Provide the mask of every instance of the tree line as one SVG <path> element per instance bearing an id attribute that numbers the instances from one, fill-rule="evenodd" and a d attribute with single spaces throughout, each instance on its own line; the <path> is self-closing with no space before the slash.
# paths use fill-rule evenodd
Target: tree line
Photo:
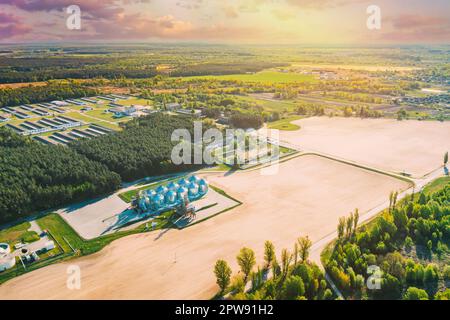
<path id="1" fill-rule="evenodd" d="M 172 132 L 177 129 L 187 129 L 193 138 L 193 123 L 192 118 L 184 116 L 171 116 L 160 113 L 159 113 L 135 119 L 126 124 L 123 131 L 88 140 L 80 140 L 71 144 L 71 148 L 80 154 L 85 156 L 89 159 L 103 164 L 112 171 L 117 173 L 126 181 L 131 181 L 144 177 L 191 169 L 194 167 L 188 164 L 184 165 L 174 165 L 171 160 L 171 153 L 174 146 L 178 142 L 172 142 L 171 139 Z"/>
<path id="2" fill-rule="evenodd" d="M 174 165 L 171 160 L 171 152 L 174 145 L 171 141 L 172 132 L 176 129 L 186 128 L 193 135 L 193 121 L 191 117 L 154 114 L 133 120 L 124 125 L 123 131 L 88 140 L 81 140 L 74 142 L 67 147 L 41 144 L 27 137 L 20 136 L 5 128 L 0 128 L 0 223 L 10 222 L 22 218 L 39 211 L 90 199 L 117 190 L 122 182 L 162 174 L 193 169 L 192 165 Z"/>
<path id="3" fill-rule="evenodd" d="M 51 82 L 44 86 L 32 86 L 16 88 L 0 88 L 0 107 L 15 106 L 23 104 L 30 104 L 58 100 L 62 100 L 96 95 L 98 91 L 75 83 Z"/>
<path id="4" fill-rule="evenodd" d="M 392 193 L 390 197 L 390 205 L 387 211 L 373 222 L 357 229 L 359 215 L 356 211 L 346 218 L 341 218 L 338 225 L 338 238 L 329 256 L 326 260 L 326 269 L 342 291 L 352 298 L 365 299 L 450 299 L 450 289 L 445 288 L 450 278 L 450 267 L 448 263 L 448 248 L 450 236 L 450 184 L 446 183 L 442 189 L 431 194 L 421 193 L 397 204 L 397 193 Z M 371 266 L 378 266 L 380 269 L 377 275 L 380 281 L 379 290 L 368 290 L 365 280 L 371 275 L 367 268 Z"/>
<path id="5" fill-rule="evenodd" d="M 253 250 L 245 247 L 241 249 L 236 259 L 240 269 L 239 273 L 232 277 L 232 270 L 226 261 L 222 260 L 217 261 L 214 268 L 214 273 L 216 277 L 216 282 L 220 289 L 216 298 L 224 297 L 234 300 L 271 300 L 275 299 L 292 300 L 328 300 L 333 298 L 333 294 L 326 284 L 324 273 L 316 264 L 308 260 L 311 246 L 312 244 L 308 237 L 302 237 L 297 240 L 292 251 L 282 249 L 280 260 L 276 257 L 276 251 L 272 242 L 266 241 L 264 245 L 264 264 L 256 267 L 256 256 Z"/>
<path id="6" fill-rule="evenodd" d="M 116 190 L 120 184 L 120 176 L 108 170 L 106 166 L 90 160 L 71 149 L 61 146 L 45 145 L 35 142 L 28 138 L 20 136 L 5 128 L 0 128 L 0 223 L 10 222 L 27 216 L 37 211 L 53 208 L 58 206 L 91 198 Z"/>

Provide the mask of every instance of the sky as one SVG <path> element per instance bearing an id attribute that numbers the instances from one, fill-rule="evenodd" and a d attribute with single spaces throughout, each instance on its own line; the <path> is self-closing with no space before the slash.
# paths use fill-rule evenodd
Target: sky
<path id="1" fill-rule="evenodd" d="M 369 44 L 450 44 L 450 0 L 236 0 L 0 0 L 0 42 L 6 43 L 23 42 L 48 42 L 52 41 L 69 42 L 75 41 L 98 42 L 126 41 L 135 42 L 153 41 L 225 43 L 272 44 L 348 44 L 352 45 Z M 70 15 L 65 10 L 72 5 L 78 5 L 81 10 L 81 30 L 71 30 L 67 28 L 66 22 Z M 370 15 L 366 9 L 371 5 L 379 6 L 381 14 L 381 29 L 369 29 L 366 23 Z"/>

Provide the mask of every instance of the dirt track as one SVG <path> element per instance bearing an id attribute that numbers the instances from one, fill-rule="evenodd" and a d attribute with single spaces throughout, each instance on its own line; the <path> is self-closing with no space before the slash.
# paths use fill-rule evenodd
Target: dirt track
<path id="1" fill-rule="evenodd" d="M 0 286 L 0 299 L 57 299 L 84 299 L 209 299 L 217 290 L 212 268 L 217 259 L 226 259 L 237 272 L 235 257 L 240 248 L 246 246 L 255 249 L 258 260 L 262 262 L 262 248 L 265 240 L 273 240 L 279 254 L 282 248 L 292 248 L 295 238 L 308 234 L 313 241 L 317 241 L 336 229 L 338 218 L 358 207 L 362 213 L 385 201 L 390 191 L 406 189 L 408 184 L 399 180 L 315 156 L 302 156 L 281 164 L 277 175 L 271 176 L 261 176 L 259 170 L 228 175 L 213 173 L 207 174 L 209 181 L 245 203 L 241 206 L 209 220 L 180 231 L 172 230 L 162 235 L 151 233 L 127 237 L 114 242 L 99 253 L 66 263 L 53 265 L 21 276 Z M 73 291 L 66 288 L 67 267 L 70 263 L 80 266 L 82 274 L 82 289 Z"/>

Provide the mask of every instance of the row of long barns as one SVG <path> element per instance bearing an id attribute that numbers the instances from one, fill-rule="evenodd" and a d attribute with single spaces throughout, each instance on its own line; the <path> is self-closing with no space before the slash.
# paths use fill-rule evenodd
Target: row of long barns
<path id="1" fill-rule="evenodd" d="M 62 114 L 66 113 L 66 110 L 60 107 L 50 103 L 40 103 L 42 104 L 31 105 L 27 105 L 27 104 L 16 107 L 6 107 L 1 109 L 1 111 L 11 114 L 20 119 L 28 119 L 36 117 L 41 117 L 48 116 L 54 114 Z M 8 118 L 2 117 L 6 122 Z"/>
<path id="2" fill-rule="evenodd" d="M 74 129 L 70 131 L 66 132 L 56 132 L 49 136 L 36 136 L 32 138 L 37 141 L 46 144 L 57 144 L 66 145 L 70 143 L 79 139 L 89 139 L 104 135 L 111 133 L 111 130 L 104 127 L 98 125 L 92 124 L 88 128 L 82 129 Z"/>
<path id="3" fill-rule="evenodd" d="M 27 119 L 35 117 L 39 117 L 48 116 L 52 114 L 63 114 L 67 112 L 67 110 L 61 107 L 67 106 L 71 104 L 79 106 L 84 106 L 89 103 L 94 104 L 104 103 L 101 101 L 111 102 L 113 103 L 120 99 L 121 100 L 129 99 L 129 97 L 115 94 L 109 94 L 111 95 L 100 96 L 92 98 L 68 99 L 64 101 L 53 101 L 50 103 L 41 103 L 33 105 L 26 104 L 15 107 L 5 107 L 0 110 L 15 116 L 20 119 Z M 0 116 L 0 122 L 5 122 L 11 119 L 6 117 Z"/>
<path id="4" fill-rule="evenodd" d="M 64 130 L 85 125 L 82 121 L 77 120 L 67 117 L 61 115 L 51 119 L 47 118 L 42 118 L 36 122 L 32 122 L 28 120 L 25 121 L 19 125 L 6 124 L 6 128 L 7 127 L 15 131 L 19 134 L 26 136 L 47 133 L 47 132 Z"/>
<path id="5" fill-rule="evenodd" d="M 88 127 L 82 129 L 78 127 L 86 127 L 86 124 L 80 121 L 64 116 L 59 116 L 52 118 L 43 118 L 36 122 L 29 121 L 25 121 L 19 125 L 6 124 L 6 127 L 13 130 L 17 133 L 25 136 L 36 135 L 56 131 L 48 136 L 34 136 L 33 139 L 46 144 L 67 144 L 75 140 L 83 138 L 89 139 L 110 133 L 112 130 L 98 125 L 92 124 Z"/>

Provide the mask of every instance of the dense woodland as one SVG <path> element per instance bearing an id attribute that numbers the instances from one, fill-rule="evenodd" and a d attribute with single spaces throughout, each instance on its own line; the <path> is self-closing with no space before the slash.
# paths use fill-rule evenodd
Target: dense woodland
<path id="1" fill-rule="evenodd" d="M 264 245 L 264 265 L 256 267 L 256 259 L 254 251 L 249 248 L 242 248 L 237 257 L 237 262 L 240 268 L 239 273 L 232 277 L 232 271 L 227 262 L 223 260 L 218 260 L 215 265 L 214 272 L 216 276 L 216 281 L 220 289 L 217 298 L 224 296 L 228 299 L 237 300 L 272 300 L 276 299 L 287 300 L 326 300 L 333 299 L 333 292 L 328 288 L 323 271 L 314 263 L 308 260 L 311 245 L 311 241 L 307 238 L 299 238 L 291 252 L 286 249 L 282 249 L 280 260 L 277 259 L 274 244 L 267 240 Z M 250 286 L 247 285 L 250 280 Z"/>
<path id="2" fill-rule="evenodd" d="M 107 166 L 110 170 L 120 174 L 123 180 L 129 181 L 148 176 L 156 175 L 176 171 L 181 171 L 192 168 L 188 165 L 182 165 L 176 166 L 171 161 L 171 154 L 173 147 L 176 143 L 171 142 L 171 138 L 172 132 L 176 129 L 186 128 L 191 134 L 193 138 L 193 122 L 190 117 L 180 116 L 170 116 L 158 113 L 150 115 L 146 117 L 135 119 L 125 125 L 125 130 L 94 139 L 74 142 L 71 147 L 79 153 L 90 159 L 101 163 Z"/>
<path id="3" fill-rule="evenodd" d="M 338 230 L 338 239 L 326 263 L 326 269 L 339 287 L 348 297 L 358 299 L 438 299 L 450 299 L 450 290 L 447 286 L 450 279 L 450 267 L 448 266 L 450 233 L 450 183 L 447 182 L 441 190 L 430 194 L 422 193 L 397 205 L 396 194 L 391 194 L 389 210 L 369 225 L 356 229 L 359 217 L 357 211 L 348 218 L 342 218 L 339 223 Z M 368 266 L 379 266 L 381 270 L 381 285 L 380 290 L 368 290 L 365 281 L 368 277 Z"/>
<path id="4" fill-rule="evenodd" d="M 120 184 L 120 176 L 110 171 L 102 164 L 92 161 L 70 149 L 65 147 L 44 145 L 18 135 L 7 129 L 0 128 L 0 224 L 22 218 L 37 211 L 53 208 L 65 204 L 95 197 L 117 189 Z"/>
<path id="5" fill-rule="evenodd" d="M 94 78 L 117 79 L 123 78 L 136 79 L 150 78 L 160 74 L 169 74 L 173 76 L 190 76 L 236 74 L 260 71 L 264 69 L 287 65 L 284 63 L 275 63 L 267 61 L 258 61 L 247 55 L 233 57 L 222 52 L 218 56 L 208 55 L 209 59 L 219 61 L 203 61 L 204 54 L 201 50 L 197 52 L 189 51 L 193 56 L 178 57 L 180 50 L 176 55 L 172 56 L 163 51 L 156 50 L 156 54 L 149 56 L 148 51 L 132 50 L 125 54 L 112 53 L 107 51 L 91 52 L 79 52 L 74 51 L 62 53 L 29 53 L 24 57 L 18 53 L 4 56 L 0 56 L 0 83 L 11 83 L 44 81 L 58 79 L 89 79 Z M 160 64 L 170 64 L 169 68 L 157 69 Z"/>
<path id="6" fill-rule="evenodd" d="M 47 102 L 57 100 L 63 100 L 73 98 L 77 98 L 96 95 L 97 91 L 94 89 L 77 84 L 64 82 L 50 82 L 49 84 L 42 86 L 32 86 L 17 88 L 0 88 L 0 107 L 15 106 L 23 104 Z"/>
<path id="7" fill-rule="evenodd" d="M 182 116 L 172 116 L 161 114 L 154 114 L 136 119 L 126 124 L 123 131 L 89 140 L 82 140 L 75 142 L 68 147 L 44 145 L 27 138 L 20 136 L 5 128 L 0 130 L 0 223 L 13 221 L 38 211 L 93 198 L 115 190 L 120 187 L 121 181 L 129 181 L 149 176 L 193 169 L 191 165 L 174 165 L 171 160 L 172 147 L 176 144 L 171 142 L 171 136 L 174 129 L 187 128 L 193 138 L 193 118 Z"/>

